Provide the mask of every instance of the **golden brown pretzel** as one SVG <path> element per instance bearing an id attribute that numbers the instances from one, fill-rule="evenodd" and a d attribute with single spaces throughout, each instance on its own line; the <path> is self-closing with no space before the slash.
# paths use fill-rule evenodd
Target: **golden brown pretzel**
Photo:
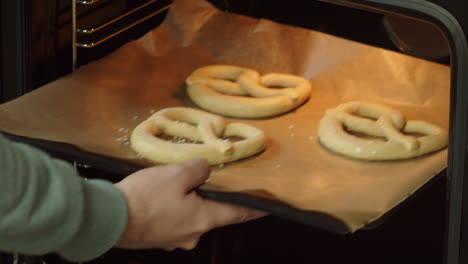
<path id="1" fill-rule="evenodd" d="M 424 121 L 411 121 L 405 122 L 403 115 L 397 111 L 382 105 L 356 101 L 343 104 L 333 109 L 329 109 L 321 120 L 319 126 L 319 138 L 321 143 L 326 147 L 334 152 L 350 157 L 366 160 L 395 160 L 412 158 L 444 148 L 447 144 L 448 140 L 447 132 L 435 125 Z M 350 134 L 346 130 L 363 134 L 375 138 L 365 138 Z M 424 136 L 418 137 L 412 136 L 407 134 L 421 134 Z M 371 120 L 367 118 L 376 119 Z"/>
<path id="2" fill-rule="evenodd" d="M 222 164 L 251 156 L 263 150 L 266 146 L 266 139 L 263 131 L 252 126 L 240 123 L 231 123 L 226 125 L 222 117 L 202 111 L 194 109 L 182 107 L 165 108 L 157 112 L 141 123 L 134 129 L 131 135 L 131 145 L 134 150 L 146 159 L 159 163 L 173 163 L 195 158 L 204 158 L 211 164 Z M 164 134 L 170 135 L 189 140 L 193 142 L 178 143 L 165 140 L 157 136 Z M 243 139 L 232 143 L 227 139 L 222 139 L 222 137 L 239 137 Z"/>
<path id="3" fill-rule="evenodd" d="M 228 65 L 210 65 L 195 70 L 186 80 L 188 94 L 193 101 L 202 108 L 209 111 L 226 116 L 242 118 L 257 118 L 273 116 L 289 111 L 299 106 L 310 96 L 311 86 L 309 81 L 301 77 L 289 74 L 271 73 L 261 76 L 257 71 L 246 68 Z M 275 88 L 267 88 L 270 87 L 281 87 L 281 89 Z"/>

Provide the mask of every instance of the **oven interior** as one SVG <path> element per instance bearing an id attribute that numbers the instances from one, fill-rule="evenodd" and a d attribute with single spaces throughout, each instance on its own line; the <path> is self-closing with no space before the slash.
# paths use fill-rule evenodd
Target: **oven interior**
<path id="1" fill-rule="evenodd" d="M 33 12 L 32 19 L 37 23 L 32 23 L 31 31 L 34 36 L 32 51 L 32 80 L 30 90 L 54 80 L 78 67 L 103 57 L 131 39 L 135 39 L 161 23 L 171 3 L 171 0 L 147 1 L 82 1 L 87 4 L 76 3 L 76 34 L 72 34 L 71 0 L 49 0 L 37 4 L 32 2 L 32 10 L 43 10 L 43 12 Z M 210 2 L 225 11 L 257 18 L 265 18 L 278 22 L 314 30 L 374 46 L 406 53 L 443 64 L 450 64 L 448 45 L 442 34 L 433 25 L 412 19 L 387 15 L 316 1 L 295 1 L 286 7 L 283 1 L 247 1 L 211 0 Z M 72 41 L 76 42 L 76 60 L 72 47 Z M 412 36 L 413 31 L 421 32 L 417 37 Z M 75 40 L 71 36 L 77 36 Z"/>
<path id="2" fill-rule="evenodd" d="M 410 199 L 387 214 L 383 220 L 351 234 L 336 234 L 329 231 L 273 216 L 241 225 L 224 227 L 206 234 L 196 249 L 190 252 L 180 251 L 168 252 L 156 250 L 129 251 L 114 249 L 92 263 L 242 263 L 341 263 L 345 261 L 353 263 L 444 263 L 446 259 L 447 212 L 449 205 L 447 201 L 449 187 L 446 171 L 432 180 Z M 2 81 L 2 101 L 6 102 L 72 72 L 76 68 L 104 57 L 129 41 L 138 38 L 161 23 L 172 1 L 86 0 L 46 0 L 42 1 L 24 1 L 30 6 L 29 23 L 25 26 L 30 31 L 28 50 L 29 69 L 25 71 L 29 81 L 23 84 L 20 91 L 10 91 L 12 82 Z M 265 18 L 278 22 L 314 30 L 369 45 L 403 53 L 444 65 L 451 65 L 450 46 L 443 34 L 434 26 L 427 22 L 401 16 L 396 16 L 317 1 L 247 1 L 210 0 L 221 10 L 257 18 Z M 122 177 L 111 170 L 94 166 L 92 157 L 78 160 L 74 155 L 68 155 L 59 144 L 21 139 L 75 164 L 82 175 L 89 178 L 97 177 L 115 181 Z M 4 255 L 0 263 L 18 261 L 26 263 L 67 263 L 55 255 L 36 257 Z M 3 80 L 13 69 L 9 69 L 2 63 Z M 113 170 L 133 170 L 124 166 Z M 2 51 L 7 47 L 2 40 Z"/>

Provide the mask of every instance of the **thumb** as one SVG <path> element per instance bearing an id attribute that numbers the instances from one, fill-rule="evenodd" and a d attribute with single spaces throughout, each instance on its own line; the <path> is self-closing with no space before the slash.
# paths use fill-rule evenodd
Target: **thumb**
<path id="1" fill-rule="evenodd" d="M 198 159 L 193 159 L 177 164 L 183 168 L 179 176 L 183 186 L 184 190 L 188 192 L 191 191 L 205 182 L 210 176 L 211 168 L 207 161 L 203 159 L 197 158 Z"/>
<path id="2" fill-rule="evenodd" d="M 268 213 L 257 210 L 226 203 L 212 200 L 204 200 L 204 206 L 200 209 L 200 213 L 203 214 L 210 215 L 214 225 L 214 227 L 218 227 L 250 221 L 259 218 L 264 217 Z"/>

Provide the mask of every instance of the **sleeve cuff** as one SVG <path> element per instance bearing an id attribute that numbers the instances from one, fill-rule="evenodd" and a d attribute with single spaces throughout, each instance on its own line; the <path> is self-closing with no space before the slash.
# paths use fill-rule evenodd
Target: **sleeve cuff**
<path id="1" fill-rule="evenodd" d="M 126 201 L 122 193 L 109 182 L 102 180 L 86 180 L 83 184 L 84 200 L 84 210 L 82 223 L 77 233 L 72 240 L 65 245 L 58 253 L 68 260 L 75 261 L 88 261 L 98 257 L 113 247 L 120 237 L 124 230 L 127 223 L 127 208 Z"/>

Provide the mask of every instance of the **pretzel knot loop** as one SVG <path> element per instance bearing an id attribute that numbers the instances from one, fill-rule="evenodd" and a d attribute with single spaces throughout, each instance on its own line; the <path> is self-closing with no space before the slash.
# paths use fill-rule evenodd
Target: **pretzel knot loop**
<path id="1" fill-rule="evenodd" d="M 204 158 L 211 164 L 218 164 L 225 163 L 251 156 L 263 150 L 266 145 L 266 139 L 263 131 L 254 127 L 241 123 L 234 123 L 226 124 L 223 118 L 219 116 L 198 110 L 184 107 L 173 107 L 164 109 L 155 113 L 136 127 L 131 134 L 131 145 L 133 149 L 147 159 L 159 163 L 173 163 L 195 158 Z M 165 140 L 159 136 L 170 135 L 180 139 L 185 139 L 178 142 Z M 228 139 L 230 137 L 242 138 L 241 140 L 233 142 Z"/>
<path id="2" fill-rule="evenodd" d="M 443 148 L 447 145 L 448 139 L 447 133 L 440 127 L 424 121 L 410 121 L 406 122 L 404 116 L 400 112 L 382 105 L 356 101 L 343 104 L 333 109 L 327 110 L 319 125 L 319 135 L 320 141 L 324 146 L 337 153 L 354 158 L 366 160 L 395 160 L 411 158 L 435 151 Z"/>
<path id="3" fill-rule="evenodd" d="M 262 76 L 256 71 L 248 68 L 226 65 L 210 65 L 195 70 L 186 80 L 188 96 L 198 105 L 208 111 L 227 116 L 243 118 L 256 118 L 274 116 L 291 110 L 299 106 L 310 96 L 311 86 L 309 81 L 301 77 L 289 74 L 271 73 Z"/>

